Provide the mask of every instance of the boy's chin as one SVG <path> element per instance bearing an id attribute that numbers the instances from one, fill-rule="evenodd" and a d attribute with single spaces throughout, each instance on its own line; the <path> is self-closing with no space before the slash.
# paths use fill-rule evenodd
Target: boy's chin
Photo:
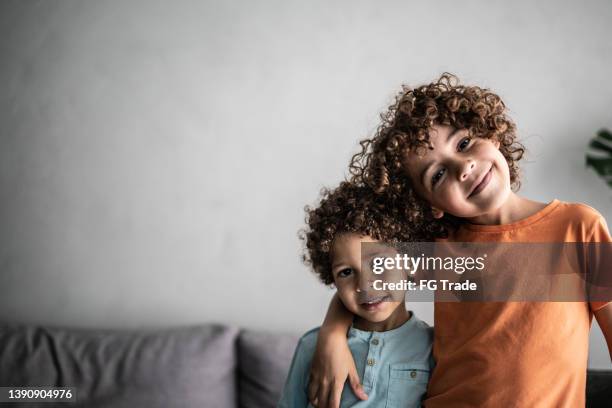
<path id="1" fill-rule="evenodd" d="M 509 196 L 510 190 L 506 191 L 494 191 L 487 195 L 469 203 L 470 208 L 466 210 L 464 214 L 459 216 L 461 218 L 473 218 L 498 211 L 504 204 Z"/>
<path id="2" fill-rule="evenodd" d="M 362 319 L 368 322 L 373 323 L 380 323 L 385 321 L 390 318 L 393 313 L 398 306 L 398 302 L 386 302 L 384 309 L 378 310 L 365 310 L 361 307 L 352 313 L 358 316 Z"/>

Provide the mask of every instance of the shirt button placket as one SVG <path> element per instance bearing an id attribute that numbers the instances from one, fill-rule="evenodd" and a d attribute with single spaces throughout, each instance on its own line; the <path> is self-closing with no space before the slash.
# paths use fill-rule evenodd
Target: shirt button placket
<path id="1" fill-rule="evenodd" d="M 376 377 L 377 366 L 376 355 L 376 347 L 372 347 L 373 339 L 368 342 L 368 353 L 366 359 L 366 364 L 364 372 L 363 385 L 366 392 L 371 390 L 374 386 L 374 381 Z"/>
<path id="2" fill-rule="evenodd" d="M 381 341 L 378 337 L 370 338 L 367 357 L 366 362 L 366 366 L 364 374 L 364 387 L 371 390 L 375 385 L 376 380 L 380 366 L 381 345 Z"/>

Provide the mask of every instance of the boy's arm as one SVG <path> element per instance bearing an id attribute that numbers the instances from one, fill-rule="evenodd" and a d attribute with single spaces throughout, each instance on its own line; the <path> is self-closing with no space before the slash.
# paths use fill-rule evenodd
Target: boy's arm
<path id="1" fill-rule="evenodd" d="M 594 312 L 594 315 L 599 325 L 606 340 L 610 356 L 612 362 L 612 303 L 610 303 L 605 306 L 601 308 Z"/>
<path id="2" fill-rule="evenodd" d="M 602 248 L 597 253 L 605 256 L 597 260 L 599 267 L 596 268 L 599 272 L 607 274 L 603 282 L 608 294 L 610 287 L 609 275 L 610 247 L 612 240 L 606 221 L 600 214 L 594 227 L 590 242 L 602 243 Z M 601 329 L 606 341 L 611 359 L 612 361 L 612 302 L 594 311 L 594 315 Z"/>
<path id="3" fill-rule="evenodd" d="M 353 357 L 348 346 L 347 337 L 347 332 L 353 320 L 353 316 L 344 306 L 336 293 L 331 302 L 326 316 L 319 333 L 316 350 L 312 362 L 308 391 L 309 401 L 318 408 L 338 408 L 344 384 L 348 378 L 352 390 L 359 399 L 364 400 L 368 398 L 362 388 Z"/>

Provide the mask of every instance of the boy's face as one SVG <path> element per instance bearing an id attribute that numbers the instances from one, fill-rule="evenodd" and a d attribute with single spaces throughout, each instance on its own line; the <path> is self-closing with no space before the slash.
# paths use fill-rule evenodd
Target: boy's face
<path id="1" fill-rule="evenodd" d="M 434 125 L 430 134 L 430 141 L 434 150 L 427 149 L 425 154 L 420 156 L 414 151 L 409 152 L 406 158 L 405 166 L 417 192 L 432 205 L 434 216 L 441 217 L 446 212 L 455 216 L 468 219 L 489 213 L 501 207 L 511 193 L 509 169 L 506 160 L 499 150 L 499 141 L 470 137 L 467 129 L 459 129 L 443 125 Z"/>
<path id="2" fill-rule="evenodd" d="M 375 256 L 394 256 L 395 252 L 391 253 L 388 247 L 372 245 L 365 246 L 364 250 L 372 253 L 362 253 L 362 243 L 377 243 L 378 241 L 368 236 L 363 236 L 353 233 L 344 233 L 339 235 L 334 239 L 331 252 L 332 270 L 335 285 L 339 296 L 344 305 L 350 312 L 371 323 L 379 323 L 388 319 L 404 301 L 405 291 L 374 290 L 373 285 L 374 280 L 382 280 L 388 282 L 400 282 L 402 271 L 387 271 L 379 275 L 373 273 L 369 266 L 365 271 L 362 266 L 371 265 L 370 259 Z"/>

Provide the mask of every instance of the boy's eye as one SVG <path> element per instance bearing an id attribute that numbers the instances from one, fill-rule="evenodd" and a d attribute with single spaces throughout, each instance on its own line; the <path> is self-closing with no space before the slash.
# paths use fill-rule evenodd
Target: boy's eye
<path id="1" fill-rule="evenodd" d="M 432 186 L 435 186 L 439 181 L 442 177 L 444 175 L 445 169 L 440 169 L 434 173 L 432 177 Z"/>
<path id="2" fill-rule="evenodd" d="M 465 150 L 465 148 L 467 148 L 471 141 L 471 139 L 470 137 L 469 137 L 462 138 L 457 147 L 459 152 Z"/>
<path id="3" fill-rule="evenodd" d="M 341 277 L 341 278 L 350 276 L 353 272 L 351 268 L 346 268 L 341 270 L 337 273 L 338 278 L 339 277 Z"/>

